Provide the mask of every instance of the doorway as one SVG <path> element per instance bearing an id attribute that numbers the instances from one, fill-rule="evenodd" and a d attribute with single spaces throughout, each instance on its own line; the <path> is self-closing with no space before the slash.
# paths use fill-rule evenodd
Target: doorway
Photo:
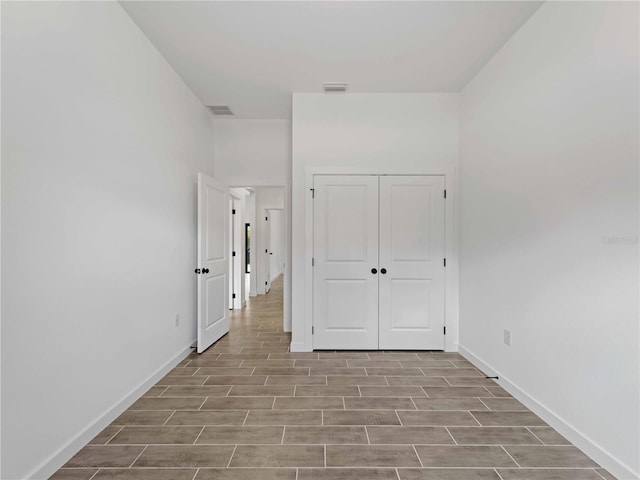
<path id="1" fill-rule="evenodd" d="M 234 309 L 244 308 L 250 298 L 267 294 L 271 287 L 271 282 L 282 276 L 285 284 L 287 279 L 286 263 L 288 246 L 286 233 L 288 226 L 288 220 L 285 211 L 285 186 L 244 186 L 230 188 L 230 195 L 235 203 L 230 208 L 230 218 L 233 208 L 237 212 L 232 220 L 234 236 L 230 236 L 230 260 L 229 264 L 230 274 L 233 270 L 233 283 L 236 297 L 229 300 L 235 300 Z M 283 326 L 285 326 L 285 316 L 288 309 L 283 305 Z"/>

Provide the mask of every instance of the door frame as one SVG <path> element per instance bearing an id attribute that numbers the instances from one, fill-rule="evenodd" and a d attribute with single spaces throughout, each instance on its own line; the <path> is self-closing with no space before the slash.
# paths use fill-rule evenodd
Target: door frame
<path id="1" fill-rule="evenodd" d="M 309 167 L 305 168 L 304 237 L 305 241 L 304 266 L 304 343 L 291 343 L 291 352 L 313 351 L 312 327 L 313 323 L 313 266 L 312 268 L 314 223 L 313 206 L 313 188 L 315 175 L 423 175 L 433 175 L 444 176 L 447 195 L 445 206 L 445 256 L 447 263 L 445 274 L 445 324 L 446 328 L 445 343 L 445 352 L 458 352 L 459 315 L 458 310 L 459 280 L 458 267 L 459 263 L 457 207 L 459 195 L 457 168 L 453 167 L 448 169 L 440 170 L 395 168 L 391 166 L 383 169 L 354 167 Z"/>
<path id="2" fill-rule="evenodd" d="M 282 322 L 284 332 L 292 332 L 291 303 L 292 252 L 291 229 L 291 200 L 292 190 L 290 181 L 283 183 L 274 183 L 259 181 L 236 182 L 229 187 L 230 189 L 241 188 L 276 187 L 283 188 L 284 192 L 284 207 L 283 211 L 284 235 L 284 250 L 283 252 L 285 265 L 283 275 L 283 315 Z M 255 211 L 255 225 L 251 224 L 252 240 L 258 235 L 259 212 Z M 252 268 L 258 269 L 256 241 L 252 243 L 255 253 L 252 259 Z"/>

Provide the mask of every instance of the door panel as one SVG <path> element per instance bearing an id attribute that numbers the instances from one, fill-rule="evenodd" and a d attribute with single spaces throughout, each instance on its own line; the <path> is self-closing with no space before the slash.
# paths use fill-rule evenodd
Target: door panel
<path id="1" fill-rule="evenodd" d="M 431 281 L 420 279 L 394 279 L 390 279 L 391 317 L 391 329 L 395 330 L 423 328 L 430 328 L 430 316 L 423 313 L 429 312 L 431 293 Z"/>
<path id="2" fill-rule="evenodd" d="M 429 261 L 431 256 L 431 232 L 432 190 L 423 186 L 409 185 L 392 185 L 389 190 L 390 223 L 389 227 L 391 238 L 389 255 L 392 261 L 402 262 Z"/>
<path id="3" fill-rule="evenodd" d="M 217 323 L 225 321 L 225 311 L 223 307 L 225 304 L 223 296 L 225 291 L 223 282 L 225 281 L 224 275 L 218 275 L 205 278 L 206 292 L 206 326 L 208 328 Z"/>
<path id="4" fill-rule="evenodd" d="M 380 181 L 380 269 L 386 269 L 386 274 L 380 274 L 379 305 L 379 349 L 444 349 L 444 343 L 444 244 L 444 176 L 381 176 Z"/>
<path id="5" fill-rule="evenodd" d="M 326 244 L 325 260 L 331 262 L 361 262 L 367 259 L 367 230 L 368 214 L 367 197 L 368 185 L 328 185 L 325 189 L 326 204 L 325 208 L 326 228 L 325 240 Z"/>
<path id="6" fill-rule="evenodd" d="M 226 221 L 226 192 L 206 183 L 203 193 L 205 197 L 204 203 L 205 209 L 204 219 L 206 224 L 204 229 L 206 250 L 204 261 L 211 262 L 217 261 L 226 258 L 225 249 L 227 244 L 225 240 L 228 230 L 225 228 L 215 228 Z"/>
<path id="7" fill-rule="evenodd" d="M 372 268 L 378 268 L 378 176 L 335 176 L 319 175 L 314 177 L 314 305 L 314 349 L 378 349 L 378 275 L 370 273 Z"/>
<path id="8" fill-rule="evenodd" d="M 229 331 L 227 312 L 228 306 L 228 238 L 229 234 L 228 211 L 228 188 L 212 178 L 198 173 L 198 268 L 202 272 L 198 274 L 197 299 L 198 304 L 197 315 L 197 351 L 200 353 Z"/>
<path id="9" fill-rule="evenodd" d="M 327 304 L 327 330 L 333 331 L 340 330 L 359 331 L 366 332 L 367 324 L 367 320 L 366 316 L 367 310 L 367 280 L 346 280 L 342 279 L 338 280 L 332 280 L 326 279 L 326 299 L 332 299 Z"/>

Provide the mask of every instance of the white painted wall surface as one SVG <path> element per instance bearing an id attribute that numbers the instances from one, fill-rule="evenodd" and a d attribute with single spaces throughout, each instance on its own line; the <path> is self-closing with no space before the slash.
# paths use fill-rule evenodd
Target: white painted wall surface
<path id="1" fill-rule="evenodd" d="M 639 6 L 637 2 L 546 2 L 463 91 L 461 135 L 461 236 L 460 346 L 492 368 L 503 380 L 538 402 L 538 411 L 556 414 L 560 431 L 622 479 L 637 478 L 639 468 L 639 414 L 638 246 L 639 70 L 638 66 Z M 512 330 L 512 347 L 503 344 L 504 328 Z"/>
<path id="2" fill-rule="evenodd" d="M 284 209 L 285 188 L 281 187 L 254 187 L 255 194 L 256 214 L 256 227 L 254 239 L 255 251 L 255 262 L 256 284 L 257 294 L 265 294 L 265 281 L 266 261 L 270 261 L 270 257 L 265 252 L 265 238 L 270 235 L 270 227 L 267 221 L 265 221 L 265 214 L 267 209 Z"/>
<path id="3" fill-rule="evenodd" d="M 271 255 L 270 256 L 270 266 L 271 280 L 282 274 L 284 270 L 283 253 L 284 228 L 283 219 L 283 210 L 271 209 L 270 212 L 270 223 L 269 227 Z"/>
<path id="4" fill-rule="evenodd" d="M 195 337 L 196 196 L 196 172 L 213 172 L 213 118 L 116 2 L 2 2 L 2 314 L 2 479 L 45 478 L 98 432 L 126 403 L 127 395 L 185 354 Z M 180 328 L 173 326 L 178 312 L 181 316 Z"/>
<path id="5" fill-rule="evenodd" d="M 215 119 L 216 136 L 215 145 L 215 156 L 216 160 L 215 173 L 217 178 L 232 186 L 264 185 L 268 186 L 277 185 L 285 185 L 287 180 L 287 169 L 289 165 L 291 154 L 291 124 L 289 120 Z"/>
<path id="6" fill-rule="evenodd" d="M 305 196 L 311 196 L 305 185 L 305 168 L 326 168 L 340 174 L 337 169 L 356 169 L 373 173 L 447 174 L 447 188 L 452 188 L 449 205 L 455 205 L 455 172 L 458 162 L 458 120 L 459 94 L 294 94 L 293 103 L 292 211 L 292 350 L 307 351 L 312 349 L 311 330 L 311 319 L 307 313 L 311 298 L 305 298 L 306 284 L 305 267 L 309 266 L 305 259 L 305 250 L 308 246 L 305 240 Z M 450 288 L 447 306 L 447 340 L 451 349 L 457 345 L 457 292 Z M 447 267 L 448 281 L 457 282 L 457 257 L 454 251 L 449 251 Z M 452 224 L 448 235 L 455 247 L 455 232 Z"/>

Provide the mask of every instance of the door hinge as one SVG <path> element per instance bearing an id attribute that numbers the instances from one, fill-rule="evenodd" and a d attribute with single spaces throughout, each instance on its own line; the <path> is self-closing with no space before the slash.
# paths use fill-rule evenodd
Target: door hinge
<path id="1" fill-rule="evenodd" d="M 445 188 L 444 193 L 444 197 L 446 200 L 447 196 L 447 191 Z"/>
<path id="2" fill-rule="evenodd" d="M 446 335 L 446 325 L 445 327 L 444 325 L 443 330 L 444 335 Z"/>
<path id="3" fill-rule="evenodd" d="M 315 190 L 316 189 L 312 188 L 310 190 L 312 194 L 312 198 L 315 198 Z"/>
<path id="4" fill-rule="evenodd" d="M 314 326 L 312 326 L 312 336 L 314 333 Z"/>
<path id="5" fill-rule="evenodd" d="M 232 215 L 235 215 L 236 214 L 236 210 L 234 209 L 232 209 Z"/>
<path id="6" fill-rule="evenodd" d="M 234 256 L 236 256 L 236 252 L 234 250 L 232 253 L 232 256 L 236 257 Z"/>
<path id="7" fill-rule="evenodd" d="M 232 295 L 233 300 L 234 299 L 236 298 L 236 294 L 234 292 Z"/>
<path id="8" fill-rule="evenodd" d="M 312 258 L 312 268 L 315 264 L 315 260 L 316 259 Z"/>
<path id="9" fill-rule="evenodd" d="M 443 266 L 446 267 L 446 258 L 444 258 L 443 261 Z"/>

